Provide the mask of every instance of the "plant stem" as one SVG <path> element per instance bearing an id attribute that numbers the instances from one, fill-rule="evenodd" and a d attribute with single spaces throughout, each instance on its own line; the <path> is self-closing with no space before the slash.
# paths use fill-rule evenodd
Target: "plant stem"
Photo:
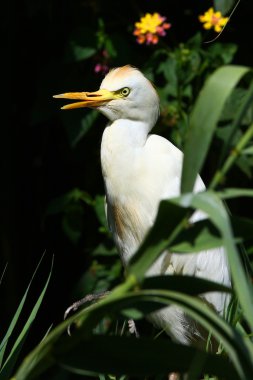
<path id="1" fill-rule="evenodd" d="M 216 171 L 216 172 L 209 186 L 209 189 L 214 189 L 223 179 L 225 175 L 232 166 L 233 165 L 235 161 L 241 153 L 243 149 L 253 136 L 253 124 L 251 124 L 249 128 L 247 130 L 243 135 L 235 147 L 231 151 L 229 155 L 225 161 L 221 169 Z"/>

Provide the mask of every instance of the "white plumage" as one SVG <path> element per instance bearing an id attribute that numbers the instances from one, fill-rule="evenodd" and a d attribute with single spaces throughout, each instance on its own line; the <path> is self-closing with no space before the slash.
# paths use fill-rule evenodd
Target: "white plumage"
<path id="1" fill-rule="evenodd" d="M 81 107 L 95 107 L 107 117 L 109 122 L 103 133 L 101 148 L 101 161 L 106 193 L 106 211 L 109 226 L 124 265 L 128 264 L 129 260 L 136 251 L 154 222 L 160 201 L 179 195 L 182 166 L 182 152 L 166 139 L 156 135 L 149 134 L 156 122 L 159 115 L 159 98 L 153 86 L 138 69 L 128 66 L 112 69 L 102 82 L 99 91 L 92 93 L 70 93 L 58 95 L 57 97 L 83 100 L 63 107 L 67 109 Z M 221 248 L 195 254 L 182 255 L 164 252 L 147 273 L 148 276 L 163 274 L 181 274 L 192 275 L 215 281 L 230 286 L 230 275 L 224 250 Z M 165 330 L 173 339 L 186 344 L 193 342 L 204 342 L 205 338 L 199 328 L 177 306 L 170 306 L 152 315 L 151 320 L 157 325 Z M 228 301 L 224 294 L 216 292 L 206 294 L 201 297 L 221 315 Z M 198 177 L 193 191 L 203 191 L 205 187 L 200 177 Z M 205 218 L 204 214 L 198 210 L 192 217 L 192 222 Z"/>

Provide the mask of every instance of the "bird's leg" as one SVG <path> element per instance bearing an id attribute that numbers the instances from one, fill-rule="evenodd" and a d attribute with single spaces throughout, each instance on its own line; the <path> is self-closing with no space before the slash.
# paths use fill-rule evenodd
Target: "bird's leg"
<path id="1" fill-rule="evenodd" d="M 106 296 L 111 292 L 109 291 L 105 291 L 103 292 L 102 292 L 94 294 L 89 294 L 87 295 L 83 298 L 75 302 L 69 307 L 66 310 L 64 314 L 64 321 L 68 317 L 70 312 L 74 312 L 78 310 L 81 306 L 89 302 L 96 301 Z"/>
<path id="2" fill-rule="evenodd" d="M 87 295 L 83 298 L 75 302 L 69 307 L 66 310 L 64 314 L 64 320 L 66 320 L 70 313 L 70 312 L 74 312 L 78 310 L 81 306 L 89 302 L 96 301 L 106 296 L 111 292 L 109 291 L 106 291 L 102 292 L 94 294 L 89 294 Z M 71 335 L 70 330 L 70 324 L 67 329 L 68 335 Z"/>
<path id="3" fill-rule="evenodd" d="M 85 297 L 75 302 L 69 307 L 66 310 L 64 314 L 64 320 L 66 320 L 70 313 L 70 312 L 74 312 L 78 310 L 81 306 L 89 302 L 96 301 L 97 301 L 102 298 L 103 298 L 109 294 L 110 294 L 110 291 L 106 291 L 98 293 L 85 295 Z M 135 334 L 135 337 L 138 338 L 139 334 L 137 330 L 136 325 L 133 319 L 129 319 L 128 322 L 128 329 L 131 334 Z M 70 325 L 69 325 L 67 330 L 69 335 L 71 335 L 70 332 Z"/>

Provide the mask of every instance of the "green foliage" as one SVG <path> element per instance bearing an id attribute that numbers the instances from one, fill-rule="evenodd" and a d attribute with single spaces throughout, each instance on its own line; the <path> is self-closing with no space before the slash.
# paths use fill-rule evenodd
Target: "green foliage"
<path id="1" fill-rule="evenodd" d="M 49 283 L 52 271 L 53 261 L 51 267 L 49 275 L 43 288 L 25 323 L 22 328 L 17 337 L 15 337 L 15 333 L 14 331 L 17 326 L 29 292 L 33 280 L 38 270 L 40 265 L 43 258 L 42 257 L 23 296 L 10 324 L 7 331 L 0 344 L 0 379 L 2 380 L 10 378 L 19 356 L 24 343 L 35 319 L 44 297 Z M 12 345 L 12 347 L 8 346 Z"/>
<path id="2" fill-rule="evenodd" d="M 170 137 L 178 146 L 182 148 L 189 122 L 188 116 L 195 99 L 205 79 L 212 71 L 221 66 L 231 62 L 237 49 L 236 45 L 232 44 L 217 43 L 204 48 L 201 34 L 198 33 L 187 42 L 179 44 L 175 49 L 167 48 L 157 49 L 146 65 L 146 72 L 152 81 L 159 84 L 158 90 L 161 100 L 161 124 L 165 127 L 170 127 L 172 130 Z"/>
<path id="3" fill-rule="evenodd" d="M 192 191 L 197 175 L 201 171 L 205 157 L 218 121 L 221 112 L 227 99 L 238 82 L 250 69 L 243 67 L 226 66 L 217 70 L 215 75 L 211 76 L 203 88 L 196 103 L 191 115 L 190 124 L 184 156 L 184 161 L 182 177 L 182 192 L 187 192 Z M 198 155 L 191 152 L 197 152 L 197 145 L 201 139 L 202 151 L 198 150 Z"/>
<path id="4" fill-rule="evenodd" d="M 15 154 L 21 162 L 28 145 L 32 145 L 32 160 L 28 170 L 20 164 L 22 175 L 9 190 L 8 196 L 20 181 L 25 191 L 18 196 L 35 212 L 30 217 L 33 225 L 36 212 L 41 212 L 39 223 L 43 242 L 57 254 L 57 270 L 63 277 L 57 280 L 51 308 L 60 313 L 67 303 L 80 296 L 112 289 L 108 297 L 86 307 L 56 326 L 23 360 L 22 347 L 40 305 L 49 281 L 50 274 L 26 321 L 22 324 L 23 307 L 26 302 L 29 285 L 0 344 L 0 380 L 7 380 L 15 373 L 15 380 L 43 379 L 68 380 L 76 377 L 121 380 L 152 377 L 158 380 L 167 379 L 170 371 L 187 372 L 188 380 L 211 379 L 253 379 L 253 326 L 252 322 L 253 308 L 252 286 L 253 224 L 248 205 L 253 196 L 253 190 L 245 188 L 252 178 L 253 158 L 252 138 L 253 134 L 253 93 L 252 70 L 247 66 L 231 65 L 235 57 L 237 64 L 251 64 L 248 55 L 248 45 L 244 48 L 224 41 L 238 41 L 241 31 L 233 16 L 219 38 L 213 43 L 204 43 L 217 35 L 213 30 L 200 32 L 201 27 L 197 17 L 211 6 L 229 16 L 237 4 L 237 0 L 214 0 L 212 4 L 202 1 L 195 6 L 175 6 L 176 2 L 127 2 L 81 1 L 59 3 L 53 1 L 39 2 L 26 1 L 20 19 L 30 33 L 31 24 L 46 36 L 29 45 L 28 34 L 21 36 L 16 47 L 20 46 L 19 55 L 23 60 L 23 51 L 31 50 L 31 58 L 24 60 L 27 67 L 19 78 L 26 78 L 21 88 L 25 96 L 15 96 L 19 102 L 15 149 Z M 107 226 L 104 208 L 103 187 L 99 167 L 100 126 L 104 127 L 106 121 L 95 111 L 58 112 L 51 99 L 52 94 L 68 91 L 97 90 L 107 69 L 129 63 L 138 66 L 155 85 L 161 100 L 161 116 L 154 132 L 167 138 L 185 152 L 181 196 L 161 203 L 155 224 L 122 277 L 122 266 Z M 188 276 L 160 276 L 145 278 L 146 271 L 165 249 L 182 254 L 193 253 L 224 246 L 227 252 L 233 280 L 233 290 L 207 280 Z M 178 345 L 162 332 L 153 332 L 145 317 L 153 312 L 169 305 L 178 305 L 201 326 L 210 332 L 206 350 Z M 133 34 L 134 22 L 147 12 L 151 12 L 150 7 L 167 17 L 173 26 L 157 45 L 137 45 Z M 200 301 L 203 292 L 231 292 L 232 301 L 223 319 Z M 32 167 L 41 196 L 37 204 L 30 206 L 26 193 L 31 184 L 26 174 Z M 201 194 L 192 194 L 194 180 L 200 171 L 209 187 Z M 134 339 L 125 326 L 125 318 L 133 318 L 141 329 L 141 338 Z M 11 214 L 3 214 L 4 225 L 1 236 L 18 245 L 20 240 L 5 233 L 5 223 L 16 218 Z M 189 218 L 196 209 L 207 213 L 208 219 L 190 225 Z M 8 143 L 3 134 L 4 161 L 12 163 Z M 219 344 L 217 355 L 209 352 L 209 343 L 214 338 Z M 21 140 L 21 127 L 26 116 L 28 128 Z M 235 210 L 232 216 L 225 206 L 225 200 Z M 66 333 L 69 324 L 73 325 L 71 338 Z M 15 229 L 23 231 L 20 219 Z M 16 277 L 21 270 L 17 258 Z M 25 254 L 24 262 L 28 266 L 29 256 Z M 34 228 L 30 229 L 28 239 L 32 238 Z M 17 146 L 26 144 L 18 153 Z M 73 294 L 65 294 L 74 288 Z M 15 203 L 10 195 L 11 206 Z M 37 138 L 28 139 L 30 134 Z"/>
<path id="5" fill-rule="evenodd" d="M 225 188 L 219 192 L 214 189 L 223 181 L 223 175 L 229 171 L 239 155 L 251 154 L 250 142 L 252 142 L 253 132 L 252 124 L 241 127 L 242 117 L 236 127 L 242 134 L 236 145 L 236 154 L 226 152 L 226 158 L 222 166 L 217 168 L 209 189 L 204 192 L 195 194 L 190 192 L 192 188 L 191 178 L 195 176 L 204 161 L 216 128 L 221 120 L 225 103 L 229 100 L 233 88 L 249 69 L 243 67 L 226 66 L 215 71 L 205 84 L 192 110 L 189 136 L 186 141 L 182 186 L 187 192 L 179 197 L 161 202 L 155 223 L 145 240 L 130 263 L 125 280 L 119 285 L 104 299 L 82 310 L 56 327 L 41 344 L 32 351 L 14 375 L 16 380 L 33 379 L 53 366 L 60 365 L 68 371 L 84 375 L 100 373 L 131 376 L 164 375 L 171 371 L 188 372 L 190 379 L 196 379 L 204 373 L 222 378 L 247 380 L 253 376 L 253 345 L 250 337 L 252 333 L 253 298 L 252 285 L 243 265 L 238 249 L 238 241 L 243 242 L 252 239 L 249 232 L 252 226 L 252 221 L 243 221 L 245 229 L 240 226 L 240 220 L 231 217 L 221 201 L 242 196 L 253 197 L 253 190 Z M 232 291 L 218 284 L 188 276 L 158 276 L 146 279 L 144 274 L 164 249 L 175 250 L 179 252 L 196 252 L 222 245 L 226 249 L 230 266 L 235 293 L 241 309 L 235 308 L 230 319 L 232 324 L 220 317 L 199 299 L 195 295 L 210 291 Z M 222 346 L 223 354 L 215 355 L 191 347 L 187 347 L 159 338 L 154 339 L 142 337 L 138 339 L 115 335 L 112 330 L 105 330 L 102 336 L 96 329 L 97 324 L 106 317 L 111 321 L 123 315 L 140 319 L 152 312 L 171 304 L 178 305 L 190 316 L 210 332 Z M 94 202 L 94 207 L 100 216 L 101 198 L 93 201 L 81 192 L 75 191 L 67 196 L 67 200 L 81 199 L 90 204 Z M 208 221 L 201 221 L 189 226 L 188 219 L 195 210 L 203 210 L 208 217 Z M 66 326 L 74 322 L 77 327 L 71 338 L 65 336 Z M 250 105 L 245 97 L 242 107 L 246 110 Z M 212 105 L 212 118 L 205 117 L 210 111 Z M 67 201 L 62 198 L 60 203 Z"/>
<path id="6" fill-rule="evenodd" d="M 222 14 L 225 14 L 229 12 L 236 3 L 236 0 L 214 0 L 214 5 L 216 10 L 221 11 Z"/>

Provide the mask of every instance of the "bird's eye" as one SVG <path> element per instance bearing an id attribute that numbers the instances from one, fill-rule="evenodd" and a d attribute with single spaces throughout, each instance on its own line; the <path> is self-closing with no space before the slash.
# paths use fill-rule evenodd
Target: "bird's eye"
<path id="1" fill-rule="evenodd" d="M 125 97 L 129 95 L 130 91 L 131 90 L 127 87 L 126 87 L 121 90 L 121 94 Z"/>

